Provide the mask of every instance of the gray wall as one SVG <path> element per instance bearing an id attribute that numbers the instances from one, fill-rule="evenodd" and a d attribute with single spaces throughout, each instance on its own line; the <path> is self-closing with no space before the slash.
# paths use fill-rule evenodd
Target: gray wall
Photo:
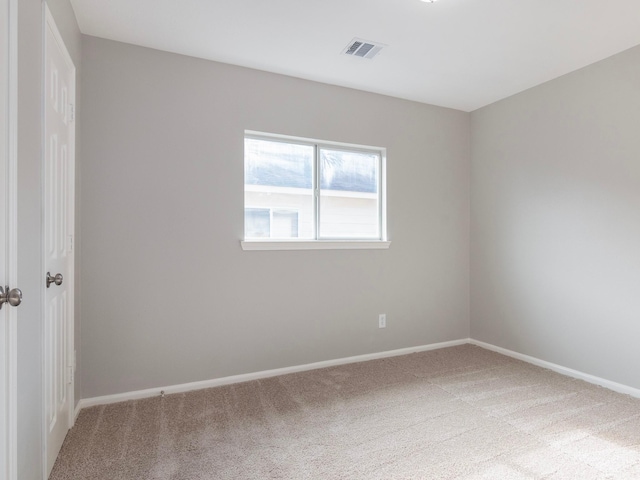
<path id="1" fill-rule="evenodd" d="M 43 333 L 42 312 L 42 233 L 41 226 L 42 132 L 41 111 L 43 77 L 42 73 L 43 13 L 43 3 L 36 1 L 19 0 L 18 5 L 18 264 L 18 283 L 24 294 L 24 300 L 18 312 L 18 446 L 18 479 L 23 480 L 41 480 L 43 474 L 42 455 L 42 407 L 43 403 L 42 380 L 42 337 Z M 48 3 L 75 62 L 79 66 L 81 38 L 68 0 L 53 0 Z"/>
<path id="2" fill-rule="evenodd" d="M 82 220 L 82 396 L 90 397 L 232 375 L 469 337 L 469 115 L 465 113 L 83 36 L 83 89 Z M 244 252 L 238 245 L 243 233 L 243 131 L 247 129 L 384 147 L 388 149 L 388 229 L 392 244 L 390 250 Z M 377 329 L 377 314 L 388 314 L 388 328 Z"/>
<path id="3" fill-rule="evenodd" d="M 638 343 L 640 329 L 640 46 L 472 113 L 472 257 L 471 337 L 640 389 Z"/>

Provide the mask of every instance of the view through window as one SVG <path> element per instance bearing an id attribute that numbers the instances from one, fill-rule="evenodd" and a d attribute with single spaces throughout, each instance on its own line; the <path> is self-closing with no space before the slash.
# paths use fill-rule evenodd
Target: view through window
<path id="1" fill-rule="evenodd" d="M 245 240 L 383 240 L 382 223 L 382 201 L 383 149 L 369 147 L 356 147 L 330 143 L 253 134 L 246 134 L 245 139 Z"/>

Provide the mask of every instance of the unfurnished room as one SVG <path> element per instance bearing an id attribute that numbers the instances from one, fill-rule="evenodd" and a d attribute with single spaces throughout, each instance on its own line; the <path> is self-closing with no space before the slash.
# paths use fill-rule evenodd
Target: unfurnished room
<path id="1" fill-rule="evenodd" d="M 517 0 L 182 0 L 0 0 L 0 186 L 0 480 L 463 479 L 640 479 L 640 3 L 632 0 Z"/>

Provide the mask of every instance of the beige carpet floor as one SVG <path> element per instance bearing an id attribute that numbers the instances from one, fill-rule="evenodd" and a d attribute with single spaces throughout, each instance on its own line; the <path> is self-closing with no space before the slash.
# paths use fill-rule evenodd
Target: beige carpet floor
<path id="1" fill-rule="evenodd" d="M 240 384 L 85 409 L 67 437 L 50 478 L 91 480 L 198 479 L 502 479 L 640 479 L 640 400 L 542 369 L 471 345 L 463 346 L 282 376 Z"/>

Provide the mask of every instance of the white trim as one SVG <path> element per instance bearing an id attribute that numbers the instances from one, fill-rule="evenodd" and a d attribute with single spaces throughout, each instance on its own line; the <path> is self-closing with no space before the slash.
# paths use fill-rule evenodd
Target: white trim
<path id="1" fill-rule="evenodd" d="M 469 338 L 382 352 L 355 356 L 295 366 L 219 378 L 210 380 L 148 389 L 90 398 L 80 400 L 75 411 L 76 419 L 82 409 L 90 407 L 159 396 L 162 391 L 166 394 L 181 393 L 239 383 L 282 375 L 336 366 L 398 356 L 468 344 L 474 345 L 544 368 L 575 378 L 610 389 L 617 392 L 640 398 L 640 390 L 564 367 L 529 356 Z"/>
<path id="2" fill-rule="evenodd" d="M 41 222 L 41 240 L 40 244 L 41 252 L 41 278 L 43 278 L 46 267 L 44 263 L 45 237 L 46 233 L 45 218 L 46 207 L 44 209 L 44 204 L 46 196 L 45 191 L 45 183 L 46 171 L 45 167 L 46 129 L 46 100 L 47 96 L 46 87 L 46 64 L 47 60 L 46 55 L 46 32 L 48 20 L 50 13 L 46 1 L 42 1 L 42 26 L 41 31 L 42 35 L 41 42 L 42 52 L 41 65 L 42 69 L 41 92 L 41 112 L 40 116 L 41 122 Z M 43 352 L 41 363 L 41 384 L 42 388 L 41 403 L 41 419 L 42 443 L 41 460 L 43 480 L 47 480 L 50 473 L 47 467 L 47 456 L 48 444 L 47 440 L 48 432 L 46 416 L 47 406 L 46 407 L 47 398 L 47 383 L 46 374 L 47 370 L 46 359 L 46 310 L 45 297 L 42 293 L 41 312 L 42 329 L 41 342 L 41 352 Z"/>
<path id="3" fill-rule="evenodd" d="M 177 385 L 149 389 L 84 399 L 80 400 L 77 410 L 93 406 L 102 405 L 157 396 L 162 392 L 166 394 L 180 393 L 197 390 L 233 384 L 311 370 L 379 359 L 457 346 L 469 343 L 469 339 L 458 340 L 382 352 L 349 357 L 291 367 L 282 368 L 220 378 L 216 379 Z"/>
<path id="4" fill-rule="evenodd" d="M 531 364 L 577 379 L 583 380 L 589 383 L 601 386 L 619 393 L 626 394 L 640 399 L 640 389 L 615 382 L 599 377 L 575 370 L 530 356 L 516 352 L 500 347 L 476 340 L 470 338 L 469 343 Z"/>
<path id="5" fill-rule="evenodd" d="M 2 28 L 4 37 L 2 45 L 5 50 L 7 64 L 6 77 L 2 79 L 3 87 L 0 93 L 6 102 L 2 112 L 7 125 L 3 130 L 4 140 L 2 144 L 5 157 L 2 165 L 5 170 L 5 199 L 6 215 L 5 219 L 6 233 L 4 245 L 6 249 L 0 255 L 6 255 L 6 278 L 1 279 L 5 285 L 15 289 L 18 285 L 17 268 L 17 100 L 18 85 L 17 62 L 18 57 L 17 44 L 17 0 L 5 0 L 1 8 L 5 9 L 7 23 Z M 2 363 L 4 370 L 0 376 L 4 396 L 2 400 L 3 430 L 3 440 L 0 445 L 2 447 L 0 477 L 7 480 L 17 480 L 17 331 L 18 309 L 5 305 L 3 313 L 6 317 L 7 324 L 2 336 L 5 353 Z"/>
<path id="6" fill-rule="evenodd" d="M 387 216 L 388 212 L 387 207 L 388 202 L 387 197 L 387 152 L 384 148 L 381 153 L 380 162 L 380 187 L 379 185 L 380 190 L 378 198 L 379 204 L 380 202 L 379 209 L 380 221 L 379 225 L 381 237 L 380 237 L 382 241 L 388 241 L 389 239 L 387 227 Z"/>
<path id="7" fill-rule="evenodd" d="M 6 269 L 8 269 L 8 222 L 7 215 L 9 206 L 7 193 L 9 182 L 7 174 L 8 170 L 8 114 L 9 92 L 8 88 L 9 68 L 9 2 L 5 0 L 0 0 L 0 6 L 2 10 L 0 14 L 0 107 L 0 220 L 0 287 L 4 288 L 8 281 Z M 12 352 L 10 346 L 8 308 L 1 308 L 0 313 L 0 345 L 2 353 L 0 357 L 0 480 L 9 477 L 10 449 L 11 441 L 8 434 L 9 416 L 9 365 Z"/>
<path id="8" fill-rule="evenodd" d="M 74 425 L 83 407 L 82 405 L 82 401 L 83 400 L 79 401 L 74 410 L 73 419 Z"/>
<path id="9" fill-rule="evenodd" d="M 294 143 L 304 145 L 316 145 L 329 148 L 336 147 L 340 147 L 352 150 L 366 152 L 365 153 L 386 151 L 385 147 L 332 141 L 322 140 L 314 138 L 301 137 L 251 130 L 244 130 L 245 137 L 261 140 L 277 141 L 287 143 Z"/>
<path id="10" fill-rule="evenodd" d="M 8 238 L 10 255 L 9 260 L 9 281 L 15 285 L 19 285 L 18 272 L 18 116 L 18 0 L 9 0 L 10 19 L 9 34 L 9 121 L 8 125 L 9 153 L 8 161 L 9 171 L 9 190 L 8 194 L 12 205 L 9 211 L 9 224 L 10 234 Z M 17 480 L 18 476 L 17 454 L 18 430 L 17 422 L 18 412 L 17 396 L 18 384 L 17 364 L 18 350 L 18 319 L 19 313 L 17 308 L 12 308 L 9 314 L 10 347 L 11 351 L 9 374 L 9 416 L 10 454 L 9 479 Z"/>
<path id="11" fill-rule="evenodd" d="M 358 240 L 351 241 L 347 240 L 339 241 L 317 240 L 311 240 L 305 241 L 301 240 L 289 241 L 265 241 L 256 240 L 252 241 L 239 241 L 243 250 L 325 250 L 348 249 L 390 249 L 391 241 L 370 240 L 372 241 Z"/>

